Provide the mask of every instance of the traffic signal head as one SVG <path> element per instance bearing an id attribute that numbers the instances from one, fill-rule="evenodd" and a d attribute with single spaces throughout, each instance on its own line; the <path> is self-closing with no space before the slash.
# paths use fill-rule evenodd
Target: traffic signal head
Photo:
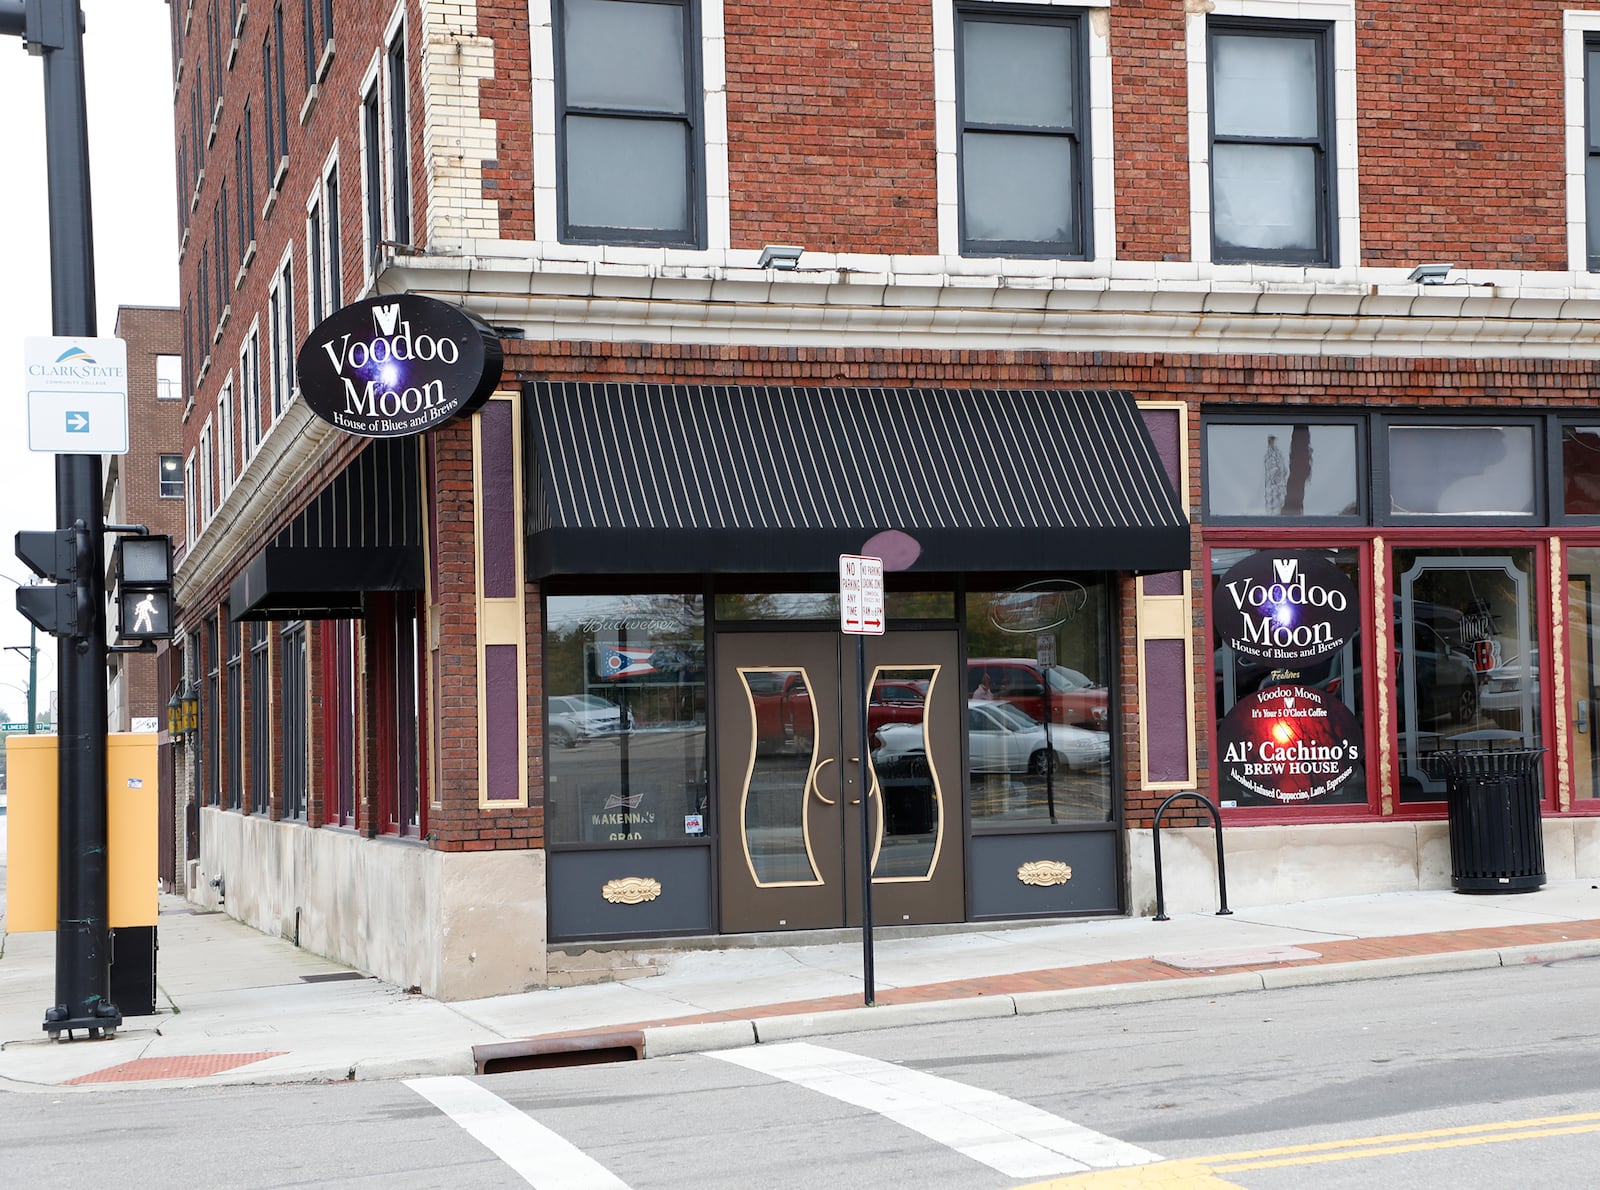
<path id="1" fill-rule="evenodd" d="M 117 584 L 118 636 L 122 640 L 149 641 L 171 638 L 173 615 L 172 601 L 171 540 L 167 535 L 119 536 L 115 548 L 115 572 Z"/>

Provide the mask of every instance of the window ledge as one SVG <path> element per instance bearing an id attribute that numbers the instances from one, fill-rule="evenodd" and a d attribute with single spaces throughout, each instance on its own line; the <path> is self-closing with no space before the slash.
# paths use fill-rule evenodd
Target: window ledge
<path id="1" fill-rule="evenodd" d="M 236 35 L 232 38 L 228 48 L 226 58 L 225 69 L 231 71 L 237 58 L 240 46 L 240 38 Z"/>
<path id="2" fill-rule="evenodd" d="M 243 253 L 240 266 L 241 270 L 246 270 L 253 261 L 257 253 L 257 242 L 253 237 L 247 245 Z"/>
<path id="3" fill-rule="evenodd" d="M 275 207 L 277 201 L 278 193 L 277 189 L 273 188 L 269 191 L 261 212 L 260 218 L 264 223 L 269 219 Z"/>
<path id="4" fill-rule="evenodd" d="M 207 354 L 197 369 L 196 382 L 197 387 L 202 383 L 210 368 L 211 364 L 211 356 Z"/>
<path id="5" fill-rule="evenodd" d="M 247 0 L 241 0 L 236 20 L 234 32 L 234 39 L 237 40 L 241 37 L 248 11 L 248 4 Z"/>
<path id="6" fill-rule="evenodd" d="M 219 316 L 218 323 L 213 336 L 213 344 L 219 343 L 225 328 L 231 316 L 231 303 L 224 307 Z"/>
<path id="7" fill-rule="evenodd" d="M 186 226 L 183 231 L 180 241 L 178 252 L 180 264 L 186 255 L 191 233 L 191 229 Z"/>
<path id="8" fill-rule="evenodd" d="M 185 38 L 189 33 L 192 25 L 194 12 L 193 5 L 193 0 L 189 0 L 185 13 L 183 31 Z"/>
<path id="9" fill-rule="evenodd" d="M 307 89 L 305 98 L 299 113 L 298 121 L 302 126 L 306 124 L 316 106 L 319 92 L 318 84 L 312 83 Z"/>
<path id="10" fill-rule="evenodd" d="M 330 37 L 325 43 L 315 74 L 316 81 L 320 84 L 325 78 L 333 60 L 335 51 L 335 40 Z"/>
<path id="11" fill-rule="evenodd" d="M 220 126 L 220 119 L 222 114 L 224 101 L 220 94 L 214 107 L 213 115 L 208 132 L 206 145 L 208 149 L 214 145 Z"/>
<path id="12" fill-rule="evenodd" d="M 179 58 L 174 68 L 173 81 L 173 96 L 174 104 L 176 105 L 184 71 L 185 62 L 183 58 Z"/>
<path id="13" fill-rule="evenodd" d="M 195 407 L 194 396 L 191 394 L 186 397 L 185 404 L 181 418 L 182 422 L 187 422 Z"/>
<path id="14" fill-rule="evenodd" d="M 205 177 L 205 172 L 203 168 L 197 173 L 190 203 L 190 210 L 191 214 L 197 210 L 201 191 Z"/>
<path id="15" fill-rule="evenodd" d="M 281 191 L 289 169 L 289 156 L 285 154 L 280 157 L 273 175 L 271 187 L 274 192 Z"/>

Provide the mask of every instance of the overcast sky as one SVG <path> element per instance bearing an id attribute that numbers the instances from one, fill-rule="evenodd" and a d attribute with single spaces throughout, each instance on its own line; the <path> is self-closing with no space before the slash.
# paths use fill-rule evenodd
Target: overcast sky
<path id="1" fill-rule="evenodd" d="M 99 336 L 112 336 L 118 305 L 175 305 L 178 295 L 169 6 L 162 0 L 81 0 L 86 22 L 85 50 Z M 0 224 L 7 232 L 0 272 L 0 575 L 25 581 L 30 571 L 12 552 L 18 529 L 51 529 L 55 524 L 53 456 L 28 451 L 22 349 L 25 337 L 52 334 L 45 165 L 42 61 L 25 53 L 20 38 L 0 37 L 0 160 L 6 162 L 0 192 Z M 26 718 L 27 658 L 8 649 L 0 655 L 0 707 L 16 722 Z M 12 582 L 0 582 L 0 646 L 27 646 L 30 626 L 15 610 Z M 40 633 L 39 707 L 42 714 L 55 687 L 55 640 Z"/>

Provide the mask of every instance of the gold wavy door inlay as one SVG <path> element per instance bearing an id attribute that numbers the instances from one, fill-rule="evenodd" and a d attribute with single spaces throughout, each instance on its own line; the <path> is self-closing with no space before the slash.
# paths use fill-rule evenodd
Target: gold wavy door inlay
<path id="1" fill-rule="evenodd" d="M 601 897 L 613 904 L 634 905 L 652 901 L 658 898 L 662 890 L 661 884 L 654 878 L 631 876 L 610 880 L 601 888 Z"/>
<path id="2" fill-rule="evenodd" d="M 1054 860 L 1027 861 L 1017 869 L 1017 879 L 1026 885 L 1044 887 L 1066 884 L 1072 877 L 1072 868 L 1062 861 Z"/>
<path id="3" fill-rule="evenodd" d="M 824 805 L 835 804 L 816 787 L 817 774 L 835 758 L 820 758 L 812 707 L 812 680 L 804 667 L 740 667 L 738 671 L 749 712 L 750 750 L 740 796 L 739 826 L 741 842 L 751 878 L 757 887 L 785 887 L 822 884 L 810 838 L 811 793 Z"/>
<path id="4" fill-rule="evenodd" d="M 941 854 L 946 822 L 942 785 L 928 737 L 927 712 L 932 707 L 943 666 L 936 664 L 898 664 L 875 666 L 867 689 L 898 688 L 904 695 L 916 683 L 923 686 L 918 722 L 892 719 L 877 730 L 881 741 L 869 741 L 870 781 L 866 804 L 877 799 L 872 865 L 874 883 L 931 882 Z M 884 702 L 886 718 L 892 704 Z"/>

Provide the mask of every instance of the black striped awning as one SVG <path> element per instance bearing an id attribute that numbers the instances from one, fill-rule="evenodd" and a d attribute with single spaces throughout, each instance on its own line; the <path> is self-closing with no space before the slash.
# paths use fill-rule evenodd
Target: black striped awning
<path id="1" fill-rule="evenodd" d="M 880 530 L 903 530 L 922 545 L 916 571 L 1179 570 L 1189 567 L 1189 526 L 1130 393 L 1110 391 L 686 386 L 539 382 L 527 385 L 529 575 L 650 573 L 829 572 Z"/>
<path id="2" fill-rule="evenodd" d="M 356 618 L 363 614 L 364 593 L 421 590 L 425 581 L 420 464 L 415 440 L 373 440 L 246 566 L 230 587 L 230 617 L 235 620 L 276 620 Z"/>

